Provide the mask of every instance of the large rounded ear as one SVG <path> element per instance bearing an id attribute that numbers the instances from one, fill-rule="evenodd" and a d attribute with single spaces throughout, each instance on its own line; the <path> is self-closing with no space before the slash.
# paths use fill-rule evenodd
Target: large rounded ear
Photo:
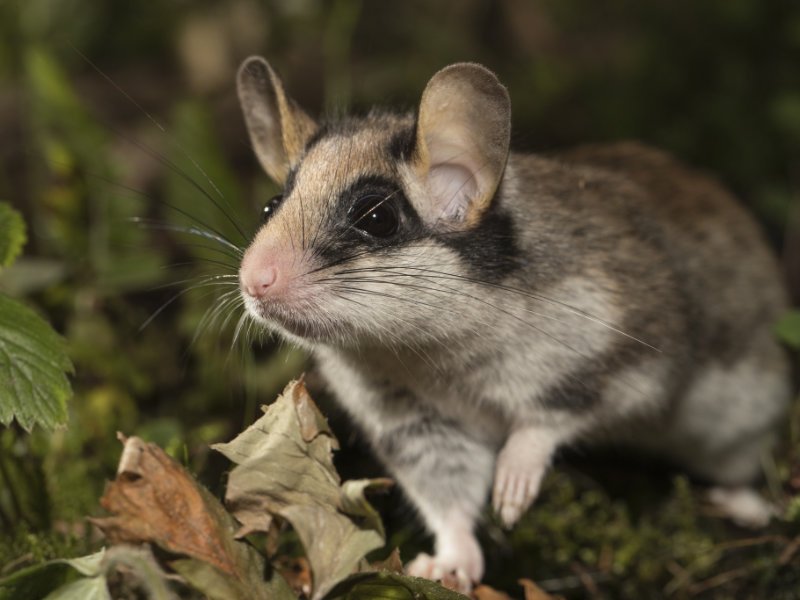
<path id="1" fill-rule="evenodd" d="M 459 63 L 447 67 L 436 73 L 429 81 L 422 95 L 417 122 L 416 153 L 414 167 L 426 199 L 422 211 L 429 220 L 453 228 L 466 228 L 475 224 L 490 204 L 502 177 L 509 152 L 510 128 L 510 102 L 507 90 L 488 69 L 473 63 Z"/>
<path id="2" fill-rule="evenodd" d="M 256 55 L 245 60 L 239 70 L 237 80 L 237 90 L 252 145 L 261 164 L 269 176 L 282 186 L 285 182 L 286 176 L 294 163 L 299 159 L 308 140 L 313 134 L 317 127 L 315 123 L 293 100 L 286 95 L 281 81 L 265 59 Z"/>

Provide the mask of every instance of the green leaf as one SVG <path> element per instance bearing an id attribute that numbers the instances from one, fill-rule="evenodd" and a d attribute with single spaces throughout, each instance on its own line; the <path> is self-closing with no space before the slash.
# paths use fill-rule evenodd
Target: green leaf
<path id="1" fill-rule="evenodd" d="M 65 559 L 58 561 L 68 565 L 80 573 L 85 576 L 93 576 L 98 575 L 101 571 L 101 566 L 106 554 L 105 550 L 101 550 L 93 554 L 72 559 Z"/>
<path id="2" fill-rule="evenodd" d="M 337 583 L 356 571 L 365 554 L 384 545 L 384 532 L 379 517 L 362 495 L 368 487 L 385 487 L 388 480 L 368 480 L 347 482 L 342 486 L 332 461 L 332 451 L 338 444 L 326 422 L 301 382 L 292 382 L 259 420 L 229 443 L 212 446 L 238 465 L 230 473 L 225 501 L 244 527 L 241 533 L 269 530 L 272 515 L 278 515 L 291 523 L 303 544 L 313 573 L 314 588 L 312 598 L 321 598 Z"/>
<path id="3" fill-rule="evenodd" d="M 287 600 L 297 600 L 286 584 L 284 588 L 276 588 L 282 591 L 288 591 L 288 595 L 276 595 L 272 587 L 260 581 L 260 573 L 254 573 L 252 577 L 245 579 L 234 578 L 224 573 L 209 563 L 194 559 L 184 559 L 171 562 L 170 566 L 178 573 L 194 588 L 200 591 L 211 600 L 277 600 L 283 598 Z"/>
<path id="4" fill-rule="evenodd" d="M 778 322 L 775 326 L 775 331 L 778 337 L 785 343 L 794 349 L 800 350 L 800 310 L 789 310 Z"/>
<path id="5" fill-rule="evenodd" d="M 89 599 L 110 598 L 106 592 L 105 596 L 99 595 L 101 586 L 105 590 L 105 578 L 102 574 L 102 563 L 105 556 L 105 549 L 94 554 L 73 559 L 59 559 L 50 561 L 18 571 L 0 580 L 0 600 L 40 600 L 45 597 L 49 599 Z M 76 585 L 87 581 L 91 584 Z"/>
<path id="6" fill-rule="evenodd" d="M 0 294 L 0 424 L 7 425 L 15 418 L 26 431 L 31 431 L 36 424 L 50 429 L 67 421 L 66 403 L 72 393 L 66 374 L 74 370 L 66 353 L 63 339 L 42 319 L 32 310 L 20 303 Z"/>
<path id="7" fill-rule="evenodd" d="M 448 589 L 435 582 L 425 579 L 384 572 L 371 572 L 352 575 L 340 583 L 325 596 L 325 600 L 464 600 L 468 597 Z"/>
<path id="8" fill-rule="evenodd" d="M 47 595 L 44 600 L 112 600 L 107 588 L 106 580 L 104 576 L 94 576 L 80 579 L 61 587 Z"/>
<path id="9" fill-rule="evenodd" d="M 0 580 L 0 600 L 39 600 L 55 589 L 76 579 L 76 572 L 61 561 L 52 561 L 18 571 L 7 577 Z"/>
<path id="10" fill-rule="evenodd" d="M 21 215 L 8 204 L 0 201 L 0 269 L 10 266 L 18 256 L 27 240 L 25 223 Z"/>
<path id="11" fill-rule="evenodd" d="M 177 596 L 169 589 L 167 576 L 157 563 L 149 546 L 145 545 L 140 546 L 118 545 L 107 550 L 103 565 L 105 572 L 110 572 L 113 568 L 132 576 L 136 579 L 149 600 L 177 600 Z"/>

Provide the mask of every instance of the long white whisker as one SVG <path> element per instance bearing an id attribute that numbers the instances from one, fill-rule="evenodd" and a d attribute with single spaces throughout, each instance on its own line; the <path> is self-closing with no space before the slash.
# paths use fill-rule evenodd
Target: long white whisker
<path id="1" fill-rule="evenodd" d="M 198 236 L 207 239 L 215 241 L 235 251 L 238 256 L 242 256 L 243 252 L 241 248 L 221 237 L 208 231 L 192 226 L 183 226 L 164 223 L 154 223 L 140 217 L 133 217 L 128 220 L 144 227 L 159 230 L 173 231 Z"/>
<path id="2" fill-rule="evenodd" d="M 662 352 L 659 348 L 648 343 L 606 321 L 568 304 L 539 294 L 500 284 L 491 282 L 476 278 L 423 267 L 406 265 L 402 266 L 390 266 L 382 267 L 383 270 L 396 270 L 407 269 L 430 274 L 434 277 L 465 281 L 517 294 L 547 303 L 558 307 L 570 313 L 598 324 L 614 332 L 658 352 Z M 346 269 L 337 273 L 357 272 L 358 270 Z"/>

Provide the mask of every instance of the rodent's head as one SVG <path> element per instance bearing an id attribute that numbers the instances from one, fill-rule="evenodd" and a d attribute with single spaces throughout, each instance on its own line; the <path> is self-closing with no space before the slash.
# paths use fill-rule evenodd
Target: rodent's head
<path id="1" fill-rule="evenodd" d="M 254 318 L 297 340 L 319 340 L 358 344 L 371 340 L 392 343 L 418 342 L 427 337 L 446 337 L 463 318 L 451 298 L 467 268 L 463 263 L 467 256 L 480 257 L 469 237 L 485 219 L 502 178 L 509 150 L 510 106 L 507 91 L 490 71 L 477 64 L 454 64 L 434 74 L 424 90 L 416 116 L 374 113 L 362 118 L 348 118 L 320 126 L 287 96 L 280 80 L 264 58 L 252 57 L 244 62 L 238 74 L 238 92 L 252 144 L 263 168 L 284 189 L 282 194 L 265 203 L 262 226 L 245 253 L 240 267 L 240 282 L 246 308 Z"/>

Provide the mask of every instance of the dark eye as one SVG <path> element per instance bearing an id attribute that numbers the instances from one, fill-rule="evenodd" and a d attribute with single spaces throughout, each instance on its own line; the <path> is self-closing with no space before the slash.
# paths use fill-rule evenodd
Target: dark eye
<path id="1" fill-rule="evenodd" d="M 270 219 L 272 218 L 283 199 L 283 194 L 278 194 L 266 202 L 263 208 L 261 217 L 262 223 L 266 223 Z"/>
<path id="2" fill-rule="evenodd" d="M 391 199 L 376 195 L 370 195 L 361 198 L 354 204 L 350 211 L 351 222 L 354 227 L 372 236 L 382 238 L 389 237 L 398 231 L 399 219 L 396 205 Z"/>

